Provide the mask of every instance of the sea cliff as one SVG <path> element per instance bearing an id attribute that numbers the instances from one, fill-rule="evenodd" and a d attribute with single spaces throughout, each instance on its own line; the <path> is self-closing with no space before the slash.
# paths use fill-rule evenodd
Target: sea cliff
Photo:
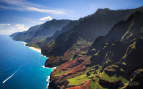
<path id="1" fill-rule="evenodd" d="M 143 60 L 142 62 L 143 54 L 142 56 L 143 50 L 143 21 L 142 22 L 143 16 L 143 7 L 138 8 L 126 10 L 121 10 L 99 9 L 93 14 L 75 21 L 71 21 L 67 24 L 58 32 L 56 32 L 51 36 L 41 41 L 42 37 L 39 41 L 32 41 L 28 42 L 41 48 L 42 54 L 47 56 L 48 58 L 45 64 L 46 67 L 56 67 L 56 69 L 52 72 L 49 85 L 49 89 L 138 89 L 142 87 L 143 77 Z M 13 38 L 16 39 L 19 33 L 15 33 L 17 34 L 12 35 Z"/>

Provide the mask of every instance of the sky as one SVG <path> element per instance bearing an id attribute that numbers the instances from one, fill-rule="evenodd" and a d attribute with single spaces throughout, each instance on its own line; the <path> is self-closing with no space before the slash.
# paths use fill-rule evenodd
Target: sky
<path id="1" fill-rule="evenodd" d="M 14 33 L 14 32 L 18 32 L 25 31 L 32 26 L 44 23 L 44 22 L 49 21 L 53 19 L 69 19 L 76 20 L 82 17 L 95 13 L 98 8 L 109 8 L 114 10 L 121 9 L 129 9 L 136 8 L 142 6 L 143 6 L 143 0 L 0 0 L 0 34 L 8 35 Z"/>

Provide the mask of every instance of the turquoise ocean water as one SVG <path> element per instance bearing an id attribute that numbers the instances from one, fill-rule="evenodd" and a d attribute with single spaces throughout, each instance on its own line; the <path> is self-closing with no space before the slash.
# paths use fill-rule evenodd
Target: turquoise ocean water
<path id="1" fill-rule="evenodd" d="M 4 36 L 0 35 L 0 89 L 48 89 L 46 88 L 47 84 L 46 79 L 47 79 L 52 71 L 52 69 L 50 68 L 44 68 L 42 67 L 44 64 L 47 58 L 43 56 L 39 53 L 25 46 L 24 45 L 22 42 L 15 41 L 13 40 L 8 36 Z"/>

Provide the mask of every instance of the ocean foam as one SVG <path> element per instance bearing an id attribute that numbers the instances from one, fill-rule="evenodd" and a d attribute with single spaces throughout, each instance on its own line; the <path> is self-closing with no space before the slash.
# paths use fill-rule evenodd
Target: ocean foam
<path id="1" fill-rule="evenodd" d="M 47 81 L 47 85 L 46 88 L 48 88 L 49 84 L 50 76 L 47 76 L 46 83 Z"/>

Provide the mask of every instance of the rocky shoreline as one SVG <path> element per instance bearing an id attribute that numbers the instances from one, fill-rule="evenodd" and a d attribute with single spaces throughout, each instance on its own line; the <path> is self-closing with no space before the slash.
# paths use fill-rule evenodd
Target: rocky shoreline
<path id="1" fill-rule="evenodd" d="M 44 56 L 41 52 L 41 49 L 39 48 L 34 47 L 25 45 L 27 44 L 26 42 L 22 42 L 24 45 L 25 46 L 26 46 L 31 49 L 39 53 Z M 51 79 L 49 75 L 46 80 L 47 84 L 47 88 L 50 86 L 48 85 L 52 85 L 50 83 L 50 79 Z M 53 67 L 52 70 L 55 70 L 56 68 L 57 67 Z M 48 67 L 45 67 L 45 65 L 41 67 L 46 68 Z"/>

